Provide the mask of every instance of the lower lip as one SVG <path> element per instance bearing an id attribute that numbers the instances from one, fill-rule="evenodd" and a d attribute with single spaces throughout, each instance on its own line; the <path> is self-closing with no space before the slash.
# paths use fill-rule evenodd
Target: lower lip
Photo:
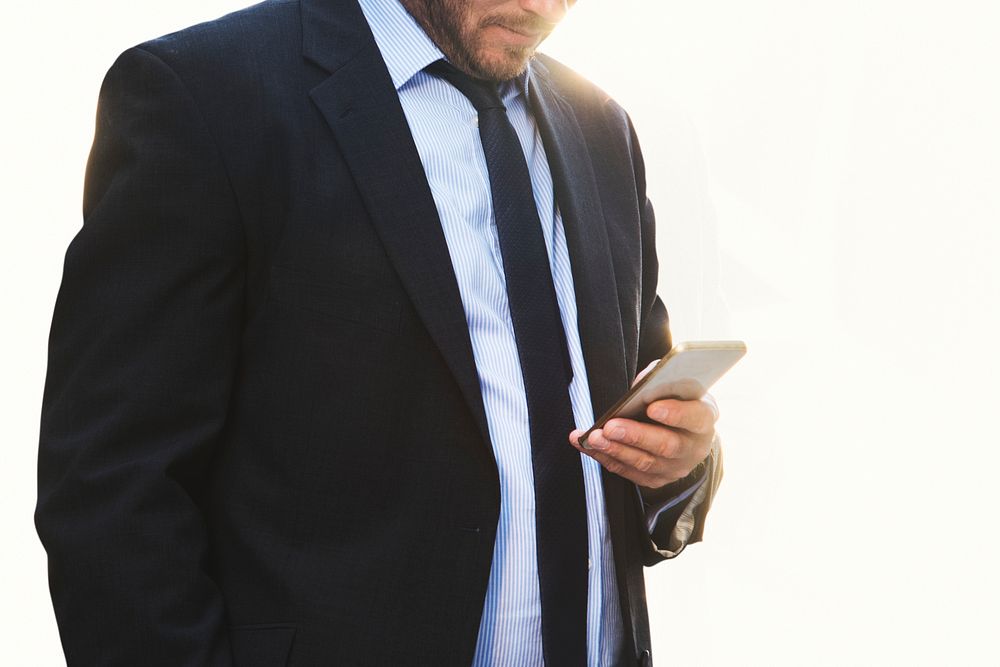
<path id="1" fill-rule="evenodd" d="M 520 47 L 534 47 L 540 42 L 540 36 L 536 35 L 525 35 L 500 25 L 494 25 L 493 28 L 500 32 L 504 41 Z"/>

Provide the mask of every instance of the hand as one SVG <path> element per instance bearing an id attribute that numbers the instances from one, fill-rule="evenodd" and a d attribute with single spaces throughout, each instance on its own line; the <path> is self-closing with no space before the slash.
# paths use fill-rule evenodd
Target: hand
<path id="1" fill-rule="evenodd" d="M 659 488 L 685 477 L 708 456 L 715 434 L 715 424 L 718 418 L 718 409 L 714 400 L 709 394 L 700 400 L 686 401 L 670 399 L 657 401 L 649 405 L 646 412 L 653 424 L 620 418 L 612 419 L 601 429 L 596 430 L 586 439 L 591 449 L 584 449 L 578 441 L 585 431 L 575 430 L 570 433 L 569 442 L 580 451 L 593 458 L 609 471 L 650 490 Z M 647 372 L 648 367 L 637 379 Z"/>

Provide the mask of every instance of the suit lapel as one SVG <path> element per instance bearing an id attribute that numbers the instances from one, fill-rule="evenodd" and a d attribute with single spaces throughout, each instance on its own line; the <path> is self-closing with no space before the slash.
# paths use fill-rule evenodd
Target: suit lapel
<path id="1" fill-rule="evenodd" d="M 617 285 L 603 210 L 590 156 L 582 130 L 570 103 L 556 91 L 543 64 L 536 59 L 531 67 L 530 96 L 552 174 L 556 198 L 562 215 L 572 267 L 578 314 L 578 325 L 595 418 L 604 413 L 630 386 L 626 360 Z M 636 560 L 627 515 L 635 502 L 635 487 L 620 477 L 601 469 L 605 506 L 615 556 L 620 608 L 631 655 L 636 644 L 631 598 L 635 595 L 629 585 L 628 573 L 635 570 L 628 566 Z"/>
<path id="2" fill-rule="evenodd" d="M 302 0 L 304 56 L 332 74 L 309 93 L 336 137 L 388 256 L 423 323 L 442 354 L 478 424 L 487 445 L 490 439 L 468 328 L 458 286 L 432 194 L 393 83 L 358 4 L 341 0 Z"/>
<path id="3" fill-rule="evenodd" d="M 537 59 L 532 65 L 530 79 L 530 99 L 552 174 L 555 194 L 562 216 L 572 268 L 578 315 L 578 327 L 589 381 L 592 405 L 596 417 L 612 405 L 629 386 L 616 282 L 603 211 L 590 156 L 584 136 L 572 107 L 553 87 L 546 69 Z"/>

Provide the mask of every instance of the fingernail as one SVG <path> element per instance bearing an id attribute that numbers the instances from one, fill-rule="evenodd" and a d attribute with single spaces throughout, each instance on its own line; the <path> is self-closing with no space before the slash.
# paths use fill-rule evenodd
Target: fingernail
<path id="1" fill-rule="evenodd" d="M 665 421 L 669 415 L 669 411 L 665 408 L 655 408 L 652 412 L 652 417 L 658 421 Z"/>
<path id="2" fill-rule="evenodd" d="M 609 445 L 608 441 L 603 436 L 603 432 L 595 432 L 587 441 L 590 448 L 601 450 L 606 450 Z"/>

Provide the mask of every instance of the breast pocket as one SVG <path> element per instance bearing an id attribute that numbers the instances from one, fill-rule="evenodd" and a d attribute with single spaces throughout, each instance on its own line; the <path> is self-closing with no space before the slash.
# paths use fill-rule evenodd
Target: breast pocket
<path id="1" fill-rule="evenodd" d="M 362 277 L 351 278 L 351 284 L 319 280 L 308 274 L 284 266 L 272 266 L 268 294 L 270 300 L 322 317 L 352 322 L 386 332 L 394 333 L 399 330 L 402 308 L 402 295 L 389 290 L 376 287 Z"/>

